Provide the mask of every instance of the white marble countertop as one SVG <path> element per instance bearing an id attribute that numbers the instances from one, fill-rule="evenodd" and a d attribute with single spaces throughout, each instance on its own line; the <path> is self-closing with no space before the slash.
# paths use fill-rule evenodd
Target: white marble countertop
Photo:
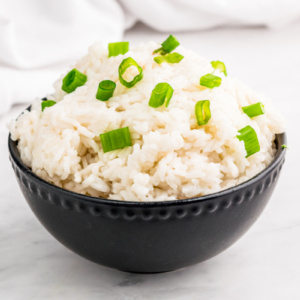
<path id="1" fill-rule="evenodd" d="M 0 180 L 0 299 L 6 300 L 65 299 L 103 299 L 107 300 L 130 299 L 148 300 L 152 299 L 189 300 L 203 299 L 242 300 L 279 299 L 300 300 L 300 218 L 299 171 L 300 165 L 298 155 L 300 147 L 299 135 L 300 113 L 300 98 L 299 94 L 300 80 L 300 22 L 287 28 L 273 31 L 264 28 L 218 29 L 203 32 L 175 33 L 182 44 L 209 58 L 225 61 L 230 75 L 238 77 L 253 88 L 270 96 L 288 120 L 288 141 L 289 149 L 286 162 L 276 189 L 267 207 L 260 218 L 247 234 L 228 250 L 213 259 L 191 267 L 173 272 L 153 275 L 145 275 L 124 273 L 97 265 L 82 258 L 71 252 L 59 243 L 42 227 L 28 207 L 19 189 L 8 159 L 7 142 L 7 131 L 4 125 L 9 119 L 16 116 L 23 107 L 16 107 L 10 113 L 0 118 L 0 157 L 1 161 Z M 139 25 L 125 35 L 125 39 L 135 42 L 152 39 L 162 41 L 167 34 L 158 33 Z"/>

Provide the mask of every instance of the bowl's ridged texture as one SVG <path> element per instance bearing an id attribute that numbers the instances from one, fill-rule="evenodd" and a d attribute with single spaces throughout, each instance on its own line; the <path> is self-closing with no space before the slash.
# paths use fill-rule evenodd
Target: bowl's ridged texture
<path id="1" fill-rule="evenodd" d="M 231 189 L 215 194 L 203 197 L 171 202 L 147 203 L 141 203 L 114 201 L 85 196 L 67 191 L 52 185 L 42 180 L 35 175 L 21 162 L 15 142 L 9 141 L 12 165 L 23 193 L 32 210 L 47 230 L 63 244 L 80 255 L 103 265 L 122 270 L 134 272 L 163 272 L 180 268 L 203 261 L 216 255 L 230 246 L 247 231 L 259 216 L 269 199 L 275 186 L 284 161 L 285 150 L 279 147 L 274 161 L 267 169 L 249 181 Z M 277 145 L 285 144 L 285 134 L 277 135 Z"/>

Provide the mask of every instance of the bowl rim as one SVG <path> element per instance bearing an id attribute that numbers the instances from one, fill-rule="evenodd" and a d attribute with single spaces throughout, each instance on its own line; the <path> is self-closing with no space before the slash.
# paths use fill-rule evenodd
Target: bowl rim
<path id="1" fill-rule="evenodd" d="M 277 150 L 273 159 L 269 165 L 264 169 L 253 177 L 235 186 L 213 193 L 202 196 L 176 200 L 154 201 L 149 201 L 145 202 L 109 199 L 85 195 L 65 189 L 50 183 L 36 175 L 31 169 L 22 162 L 17 146 L 17 141 L 13 141 L 11 138 L 11 134 L 9 132 L 8 143 L 10 156 L 21 170 L 36 181 L 48 188 L 57 190 L 57 192 L 70 196 L 82 201 L 97 204 L 101 204 L 114 206 L 138 207 L 142 208 L 175 206 L 203 202 L 211 200 L 215 200 L 247 187 L 252 184 L 259 181 L 275 168 L 284 159 L 286 152 L 286 148 L 281 147 L 282 144 L 286 144 L 287 139 L 285 132 L 275 135 L 275 142 Z M 278 144 L 281 139 L 281 145 Z"/>

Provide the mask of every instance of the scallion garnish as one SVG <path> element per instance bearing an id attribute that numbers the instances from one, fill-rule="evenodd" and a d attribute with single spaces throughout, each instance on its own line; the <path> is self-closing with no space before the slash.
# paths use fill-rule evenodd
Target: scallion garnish
<path id="1" fill-rule="evenodd" d="M 102 146 L 104 153 L 119 149 L 123 149 L 124 148 L 132 145 L 131 138 L 129 130 L 129 127 L 125 127 L 118 129 L 114 130 L 101 134 L 100 135 Z"/>
<path id="2" fill-rule="evenodd" d="M 250 125 L 247 126 L 238 131 L 241 134 L 236 136 L 240 141 L 244 141 L 245 149 L 247 153 L 246 158 L 260 151 L 260 147 L 256 132 L 255 131 Z"/>
<path id="3" fill-rule="evenodd" d="M 114 56 L 118 56 L 116 55 L 122 54 L 122 55 L 128 52 L 129 50 L 129 42 L 118 42 L 114 43 L 109 43 L 108 45 L 109 57 Z"/>
<path id="4" fill-rule="evenodd" d="M 133 58 L 129 57 L 122 61 L 119 67 L 119 79 L 122 84 L 128 88 L 130 88 L 132 87 L 143 78 L 143 70 L 137 63 Z M 139 73 L 139 74 L 134 77 L 132 81 L 127 81 L 121 76 L 125 73 L 127 69 L 131 67 L 132 66 L 136 67 Z"/>
<path id="5" fill-rule="evenodd" d="M 286 144 L 283 144 L 281 145 L 282 149 L 288 148 Z"/>
<path id="6" fill-rule="evenodd" d="M 104 80 L 99 83 L 99 84 L 96 96 L 97 99 L 102 101 L 106 101 L 113 96 L 114 91 L 116 87 L 116 83 L 110 80 Z"/>
<path id="7" fill-rule="evenodd" d="M 74 92 L 76 88 L 85 84 L 87 80 L 87 76 L 76 69 L 72 69 L 63 79 L 62 84 L 62 90 L 63 90 L 68 93 Z"/>
<path id="8" fill-rule="evenodd" d="M 165 106 L 168 107 L 170 100 L 173 94 L 173 88 L 167 83 L 158 83 L 152 91 L 152 93 L 149 102 L 149 106 L 155 108 L 162 106 L 165 102 Z"/>
<path id="9" fill-rule="evenodd" d="M 178 63 L 185 57 L 180 54 L 175 52 L 162 56 L 158 56 L 154 57 L 154 61 L 159 64 L 163 63 L 161 62 L 172 63 Z"/>
<path id="10" fill-rule="evenodd" d="M 41 101 L 41 105 L 42 113 L 46 107 L 50 107 L 56 104 L 56 102 L 52 100 L 46 100 L 42 102 Z"/>
<path id="11" fill-rule="evenodd" d="M 171 35 L 160 45 L 163 46 L 159 48 L 154 51 L 153 54 L 155 53 L 159 53 L 163 55 L 167 53 L 169 53 L 173 51 L 176 47 L 180 45 L 180 44 L 176 38 L 172 35 Z"/>
<path id="12" fill-rule="evenodd" d="M 242 107 L 242 109 L 246 115 L 247 114 L 250 118 L 260 115 L 264 114 L 264 105 L 260 102 L 247 106 Z"/>
<path id="13" fill-rule="evenodd" d="M 226 67 L 224 63 L 220 61 L 211 61 L 211 63 L 212 67 L 216 70 L 217 69 L 221 72 L 223 72 L 225 76 L 227 76 L 227 72 Z"/>
<path id="14" fill-rule="evenodd" d="M 206 87 L 213 89 L 211 88 L 217 87 L 221 85 L 221 80 L 223 80 L 219 77 L 209 73 L 205 75 L 200 78 L 200 85 Z"/>
<path id="15" fill-rule="evenodd" d="M 203 101 L 198 101 L 195 106 L 195 116 L 196 114 L 197 123 L 199 126 L 202 125 L 206 125 L 210 119 L 211 117 L 210 105 L 210 101 L 208 100 L 201 100 Z"/>

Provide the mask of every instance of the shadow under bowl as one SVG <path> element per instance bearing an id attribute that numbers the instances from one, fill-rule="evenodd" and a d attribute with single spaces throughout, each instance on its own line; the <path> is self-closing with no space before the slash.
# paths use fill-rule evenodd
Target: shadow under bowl
<path id="1" fill-rule="evenodd" d="M 282 149 L 281 145 L 286 143 L 286 134 L 276 135 L 277 151 L 275 157 L 270 165 L 260 173 L 248 181 L 226 190 L 205 196 L 174 201 L 158 202 L 128 202 L 98 198 L 79 194 L 57 187 L 43 180 L 34 174 L 21 160 L 16 143 L 9 138 L 10 159 L 20 187 L 27 202 L 36 216 L 46 229 L 61 243 L 76 253 L 90 260 L 105 266 L 129 272 L 148 273 L 165 272 L 181 268 L 201 262 L 213 257 L 226 249 L 236 241 L 247 231 L 260 215 L 272 194 L 284 162 L 286 149 Z"/>

